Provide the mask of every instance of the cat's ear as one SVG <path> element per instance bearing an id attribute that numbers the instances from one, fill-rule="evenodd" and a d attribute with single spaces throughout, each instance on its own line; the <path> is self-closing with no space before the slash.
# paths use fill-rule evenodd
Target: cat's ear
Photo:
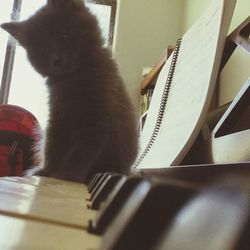
<path id="1" fill-rule="evenodd" d="M 25 30 L 24 26 L 22 22 L 8 22 L 10 23 L 5 23 L 1 24 L 1 28 L 8 32 L 11 35 L 21 44 L 24 44 L 25 42 L 26 37 L 25 34 Z"/>
<path id="2" fill-rule="evenodd" d="M 69 8 L 67 7 L 72 7 L 76 9 L 79 9 L 83 7 L 84 5 L 84 1 L 82 0 L 47 0 L 47 5 L 52 7 L 59 8 L 65 7 Z"/>

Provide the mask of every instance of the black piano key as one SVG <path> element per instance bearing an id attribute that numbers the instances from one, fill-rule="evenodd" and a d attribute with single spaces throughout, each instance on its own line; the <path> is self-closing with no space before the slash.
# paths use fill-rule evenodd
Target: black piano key
<path id="1" fill-rule="evenodd" d="M 194 187 L 169 183 L 171 184 L 154 183 L 153 185 L 149 186 L 143 190 L 135 190 L 119 213 L 105 232 L 104 235 L 101 249 L 110 250 L 136 250 L 140 249 L 147 250 L 151 250 L 154 245 L 159 239 L 159 238 L 163 233 L 166 225 L 168 224 L 178 211 L 196 191 Z"/>
<path id="2" fill-rule="evenodd" d="M 99 179 L 100 179 L 102 175 L 103 174 L 99 173 L 95 175 L 90 181 L 88 185 L 88 191 L 91 192 L 92 188 Z"/>
<path id="3" fill-rule="evenodd" d="M 170 226 L 166 227 L 166 230 L 158 245 L 154 250 L 169 250 L 184 249 L 189 250 L 193 249 L 212 250 L 224 249 L 225 250 L 248 250 L 250 241 L 249 238 L 249 219 L 250 205 L 248 191 L 243 189 L 240 183 L 234 183 L 234 181 L 230 181 L 230 183 L 219 185 L 217 185 L 207 188 L 185 205 L 174 219 Z"/>
<path id="4" fill-rule="evenodd" d="M 93 196 L 91 200 L 91 204 L 88 206 L 90 209 L 97 210 L 100 208 L 101 203 L 105 201 L 110 193 L 114 190 L 117 185 L 118 187 L 124 183 L 127 177 L 123 175 L 115 174 L 114 174 L 106 178 L 106 179 L 98 189 Z"/>
<path id="5" fill-rule="evenodd" d="M 102 186 L 102 184 L 106 182 L 112 175 L 111 173 L 104 173 L 98 181 L 98 183 L 97 181 L 93 187 L 93 188 L 90 192 L 91 195 L 89 199 L 86 200 L 91 201 L 100 187 Z"/>
<path id="6" fill-rule="evenodd" d="M 104 233 L 104 232 L 111 223 L 119 211 L 122 209 L 126 202 L 129 197 L 138 185 L 143 182 L 149 182 L 149 181 L 137 176 L 130 176 L 132 177 L 128 177 L 119 190 L 115 193 L 111 193 L 108 198 L 107 201 L 104 205 L 100 210 L 96 217 L 93 221 L 90 221 L 88 232 L 100 235 Z"/>

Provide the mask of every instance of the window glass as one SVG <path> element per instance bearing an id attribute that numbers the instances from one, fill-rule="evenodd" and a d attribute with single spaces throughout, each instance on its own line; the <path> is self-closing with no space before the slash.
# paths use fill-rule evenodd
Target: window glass
<path id="1" fill-rule="evenodd" d="M 35 71 L 29 63 L 26 57 L 26 51 L 20 46 L 16 46 L 16 53 L 15 57 L 9 96 L 9 103 L 17 105 L 22 107 L 28 110 L 36 116 L 42 128 L 45 127 L 48 114 L 47 95 L 47 90 L 45 84 L 43 83 L 44 79 Z M 38 0 L 34 1 L 26 0 L 22 0 L 22 6 L 21 11 L 20 20 L 26 19 L 38 9 L 45 4 L 47 0 Z"/>

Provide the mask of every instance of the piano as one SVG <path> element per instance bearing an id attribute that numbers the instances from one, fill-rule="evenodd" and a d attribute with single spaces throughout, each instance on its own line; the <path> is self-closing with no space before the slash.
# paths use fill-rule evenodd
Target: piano
<path id="1" fill-rule="evenodd" d="M 191 249 L 228 249 L 249 249 L 249 221 L 250 207 L 249 190 L 250 162 L 234 164 L 208 165 L 189 167 L 175 167 L 164 170 L 154 170 L 155 173 L 144 173 L 128 176 L 109 173 L 96 174 L 88 185 L 50 178 L 33 176 L 29 177 L 4 177 L 0 179 L 0 249 L 6 250 L 15 249 L 23 250 L 32 249 L 78 249 L 95 250 L 100 249 L 111 250 L 159 250 L 168 249 L 172 250 Z"/>

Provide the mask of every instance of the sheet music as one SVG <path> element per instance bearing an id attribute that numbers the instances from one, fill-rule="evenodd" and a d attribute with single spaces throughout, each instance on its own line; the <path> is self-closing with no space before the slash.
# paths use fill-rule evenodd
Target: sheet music
<path id="1" fill-rule="evenodd" d="M 183 37 L 175 70 L 170 92 L 161 126 L 155 141 L 146 156 L 137 167 L 140 168 L 162 168 L 180 164 L 181 161 L 191 146 L 198 134 L 205 118 L 213 92 L 225 39 L 226 37 L 235 4 L 235 0 L 215 0 L 207 10 Z M 170 57 L 159 75 L 146 120 L 140 139 L 141 151 L 145 148 L 150 138 L 156 122 L 159 108 L 164 87 L 168 73 L 172 57 Z"/>

